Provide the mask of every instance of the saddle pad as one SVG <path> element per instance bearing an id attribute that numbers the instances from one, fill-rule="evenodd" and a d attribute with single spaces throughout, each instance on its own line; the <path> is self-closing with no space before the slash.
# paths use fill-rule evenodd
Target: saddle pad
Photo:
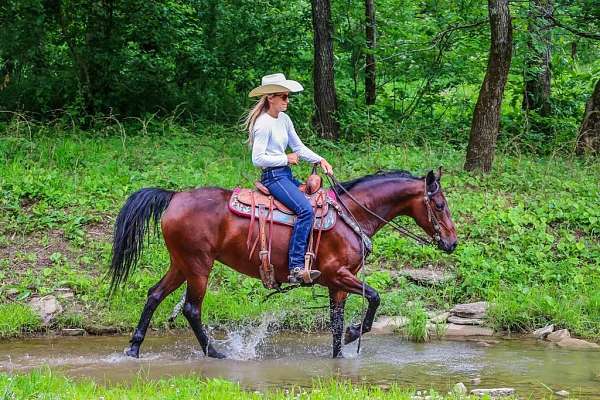
<path id="1" fill-rule="evenodd" d="M 229 210 L 233 213 L 239 216 L 249 218 L 251 217 L 251 206 L 243 203 L 238 200 L 238 195 L 241 189 L 239 188 L 235 188 L 228 204 Z M 335 225 L 337 218 L 337 213 L 333 207 L 329 207 L 324 217 L 317 216 L 313 229 L 319 229 L 321 222 L 323 230 L 329 230 Z M 295 224 L 297 217 L 295 214 L 288 214 L 275 209 L 273 211 L 273 222 L 284 225 L 292 226 Z M 254 213 L 255 217 L 259 218 L 259 208 L 255 206 Z M 328 192 L 328 201 L 336 195 Z"/>

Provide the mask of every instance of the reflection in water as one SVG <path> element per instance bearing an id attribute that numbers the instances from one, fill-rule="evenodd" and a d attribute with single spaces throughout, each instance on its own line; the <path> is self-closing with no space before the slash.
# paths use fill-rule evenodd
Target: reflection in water
<path id="1" fill-rule="evenodd" d="M 226 333 L 222 339 L 215 340 L 217 349 L 225 352 L 230 358 L 226 360 L 212 360 L 204 357 L 195 339 L 189 332 L 147 337 L 138 360 L 125 357 L 121 351 L 127 347 L 129 337 L 65 337 L 16 340 L 0 342 L 0 371 L 21 371 L 47 364 L 71 376 L 88 376 L 102 382 L 125 381 L 140 375 L 155 378 L 193 374 L 205 377 L 220 377 L 236 381 L 249 388 L 264 389 L 274 386 L 298 385 L 309 386 L 314 378 L 341 378 L 376 384 L 394 383 L 418 389 L 434 388 L 440 391 L 447 391 L 458 381 L 464 382 L 468 388 L 515 387 L 520 395 L 549 395 L 548 387 L 554 390 L 567 390 L 579 398 L 600 398 L 600 352 L 588 351 L 568 351 L 544 342 L 516 340 L 502 340 L 488 348 L 474 341 L 437 341 L 421 344 L 413 343 L 396 336 L 365 335 L 360 356 L 356 354 L 356 344 L 344 347 L 345 359 L 330 360 L 331 340 L 330 335 L 300 334 L 274 334 L 274 320 L 265 319 L 258 327 Z M 471 378 L 481 378 L 481 383 L 476 386 L 470 383 Z"/>

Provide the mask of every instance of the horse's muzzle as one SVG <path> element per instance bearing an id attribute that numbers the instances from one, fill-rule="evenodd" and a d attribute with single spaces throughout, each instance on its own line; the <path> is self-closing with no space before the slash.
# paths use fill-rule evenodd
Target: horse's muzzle
<path id="1" fill-rule="evenodd" d="M 457 240 L 455 240 L 451 243 L 446 243 L 445 241 L 441 240 L 438 243 L 439 248 L 441 249 L 445 252 L 449 254 L 453 252 L 456 249 L 457 245 Z"/>

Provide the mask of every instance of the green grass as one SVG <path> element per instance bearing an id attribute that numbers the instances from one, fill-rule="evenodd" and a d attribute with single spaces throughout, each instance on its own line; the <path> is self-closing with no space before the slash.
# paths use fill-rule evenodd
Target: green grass
<path id="1" fill-rule="evenodd" d="M 408 337 L 412 340 L 418 342 L 425 342 L 428 338 L 428 331 L 427 327 L 428 317 L 425 311 L 420 304 L 416 304 L 411 307 L 408 315 L 409 319 L 408 323 L 405 330 Z"/>
<path id="2" fill-rule="evenodd" d="M 192 376 L 157 380 L 150 380 L 139 378 L 126 385 L 100 385 L 89 379 L 74 380 L 47 369 L 42 369 L 25 374 L 13 375 L 0 373 L 0 399 L 81 399 L 100 398 L 105 400 L 118 399 L 159 399 L 163 400 L 172 399 L 182 400 L 187 399 L 237 399 L 241 400 L 262 399 L 278 400 L 290 398 L 320 400 L 346 399 L 351 400 L 373 399 L 410 400 L 415 392 L 412 390 L 393 385 L 384 388 L 374 385 L 353 384 L 349 382 L 329 380 L 321 381 L 314 381 L 311 387 L 305 388 L 295 387 L 261 392 L 243 389 L 238 384 L 220 379 L 204 379 Z M 440 395 L 432 391 L 426 394 L 433 400 L 468 399 L 472 397 L 452 395 Z"/>
<path id="3" fill-rule="evenodd" d="M 519 154 L 497 154 L 494 171 L 486 177 L 463 172 L 464 151 L 441 143 L 429 143 L 420 149 L 403 143 L 393 145 L 370 142 L 359 144 L 318 141 L 311 137 L 306 141 L 330 160 L 340 180 L 349 179 L 385 168 L 401 168 L 419 175 L 442 164 L 444 168 L 443 185 L 458 232 L 460 246 L 449 256 L 432 247 L 422 247 L 386 228 L 374 238 L 374 250 L 366 266 L 367 280 L 382 293 L 380 314 L 408 315 L 411 302 L 419 301 L 425 309 L 446 309 L 458 302 L 486 300 L 494 303 L 489 320 L 499 329 L 528 330 L 550 322 L 569 328 L 577 335 L 600 338 L 599 298 L 600 276 L 600 191 L 599 187 L 600 165 L 596 159 L 577 159 L 569 156 L 541 157 Z M 0 304 L 25 303 L 31 296 L 48 294 L 63 286 L 75 292 L 75 305 L 65 305 L 65 316 L 57 318 L 57 326 L 111 325 L 129 331 L 137 322 L 149 288 L 161 278 L 168 266 L 168 255 L 160 237 L 149 246 L 124 290 L 107 302 L 108 285 L 103 278 L 110 260 L 112 224 L 129 193 L 149 186 L 180 190 L 205 185 L 228 187 L 251 185 L 257 174 L 250 161 L 243 134 L 222 126 L 176 126 L 142 132 L 133 125 L 125 127 L 127 136 L 114 136 L 109 127 L 90 132 L 64 131 L 49 126 L 31 134 L 0 131 L 0 293 Z M 328 323 L 326 289 L 299 289 L 263 302 L 266 292 L 257 281 L 216 264 L 203 310 L 204 324 L 236 324 L 259 320 L 264 313 L 281 314 L 282 326 L 295 329 L 321 329 Z M 422 267 L 430 264 L 453 270 L 457 279 L 439 287 L 420 287 L 388 272 L 405 266 Z M 153 319 L 153 326 L 163 327 L 183 288 L 162 303 Z M 347 307 L 347 320 L 360 317 L 361 300 L 351 295 Z M 305 164 L 295 172 L 303 178 L 309 170 Z M 413 222 L 399 217 L 399 222 L 415 229 Z M 186 326 L 181 317 L 176 324 Z M 20 331 L 18 324 L 9 329 Z"/>
<path id="4" fill-rule="evenodd" d="M 31 308 L 24 304 L 13 303 L 9 304 L 0 304 L 0 338 L 15 336 L 17 336 L 27 331 L 32 331 L 38 329 L 41 325 L 40 319 Z"/>

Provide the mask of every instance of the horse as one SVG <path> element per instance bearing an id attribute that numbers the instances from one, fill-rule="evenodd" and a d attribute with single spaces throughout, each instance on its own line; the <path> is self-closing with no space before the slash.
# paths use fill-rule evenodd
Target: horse
<path id="1" fill-rule="evenodd" d="M 147 299 L 138 324 L 132 336 L 126 355 L 137 358 L 154 311 L 164 298 L 187 281 L 187 289 L 182 311 L 206 356 L 214 358 L 226 357 L 212 345 L 201 323 L 201 307 L 215 259 L 247 276 L 258 278 L 260 261 L 256 253 L 249 260 L 246 240 L 250 219 L 236 215 L 228 209 L 228 202 L 232 194 L 232 190 L 216 187 L 201 187 L 193 190 L 178 192 L 155 188 L 145 188 L 131 194 L 120 211 L 115 224 L 111 265 L 109 271 L 111 279 L 109 297 L 124 284 L 141 256 L 145 242 L 153 229 L 156 235 L 161 232 L 170 256 L 170 267 L 161 280 L 148 290 Z M 347 327 L 344 337 L 344 344 L 351 343 L 370 330 L 380 301 L 378 292 L 357 278 L 357 274 L 364 262 L 364 238 L 357 231 L 371 238 L 389 221 L 399 215 L 409 216 L 432 238 L 431 242 L 449 254 L 456 248 L 457 238 L 449 208 L 440 183 L 442 173 L 440 168 L 435 173 L 432 169 L 423 177 L 416 177 L 405 171 L 381 171 L 349 181 L 335 184 L 339 190 L 338 200 L 357 223 L 361 230 L 339 220 L 333 228 L 322 233 L 321 244 L 313 266 L 322 273 L 315 283 L 326 287 L 329 291 L 333 357 L 342 357 L 342 337 L 344 325 L 344 306 L 348 294 L 364 295 L 368 304 L 363 320 Z M 275 277 L 278 282 L 286 282 L 288 273 L 287 252 L 291 231 L 289 226 L 273 225 L 271 262 L 275 267 Z"/>

